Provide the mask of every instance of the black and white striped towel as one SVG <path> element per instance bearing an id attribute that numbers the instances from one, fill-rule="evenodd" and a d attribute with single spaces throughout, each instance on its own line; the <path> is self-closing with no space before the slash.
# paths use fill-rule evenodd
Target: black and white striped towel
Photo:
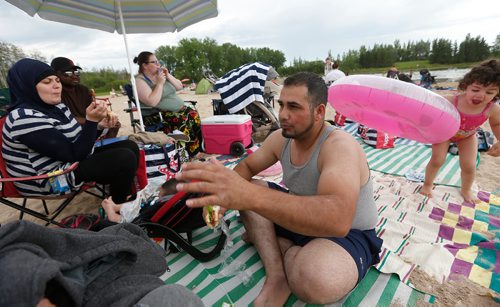
<path id="1" fill-rule="evenodd" d="M 254 101 L 264 101 L 263 92 L 268 70 L 270 66 L 267 64 L 257 62 L 243 65 L 227 73 L 216 82 L 215 88 L 220 94 L 223 101 L 230 113 L 235 113 L 242 109 Z"/>

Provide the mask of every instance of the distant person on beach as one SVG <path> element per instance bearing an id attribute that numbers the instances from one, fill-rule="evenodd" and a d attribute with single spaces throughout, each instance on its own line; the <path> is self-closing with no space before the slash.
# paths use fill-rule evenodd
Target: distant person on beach
<path id="1" fill-rule="evenodd" d="M 76 161 L 79 165 L 75 170 L 57 178 L 57 185 L 48 180 L 37 180 L 14 183 L 20 194 L 32 196 L 62 195 L 79 190 L 82 184 L 92 182 L 109 185 L 110 194 L 114 202 L 118 204 L 123 203 L 129 198 L 139 159 L 139 150 L 135 142 L 126 140 L 95 148 L 95 141 L 98 136 L 98 125 L 108 114 L 107 106 L 99 101 L 92 101 L 86 109 L 85 122 L 81 126 L 74 118 L 65 104 L 61 103 L 62 84 L 53 67 L 39 61 L 25 58 L 15 63 L 8 72 L 7 81 L 12 99 L 3 129 L 2 154 L 8 174 L 13 177 L 23 177 L 36 176 L 66 169 Z M 116 115 L 111 115 L 110 122 L 116 122 Z"/>
<path id="2" fill-rule="evenodd" d="M 423 69 L 419 71 L 420 75 L 420 86 L 425 88 L 427 89 L 431 89 L 432 87 L 432 85 L 435 81 L 434 77 L 433 77 L 428 69 Z"/>
<path id="3" fill-rule="evenodd" d="M 86 111 L 87 107 L 95 100 L 95 91 L 88 88 L 80 83 L 80 76 L 82 68 L 74 64 L 73 60 L 63 57 L 57 57 L 52 60 L 51 65 L 59 78 L 63 88 L 61 97 L 62 101 L 69 109 L 72 114 L 80 125 L 85 124 Z M 121 126 L 119 121 L 112 125 L 110 125 L 105 121 L 100 124 L 99 129 L 104 130 L 105 128 L 105 136 L 108 138 L 116 137 Z"/>
<path id="4" fill-rule="evenodd" d="M 191 157 L 201 151 L 201 144 L 202 140 L 201 131 L 201 122 L 200 117 L 197 111 L 194 107 L 186 105 L 182 99 L 177 95 L 177 91 L 183 89 L 182 82 L 173 76 L 166 67 L 162 67 L 154 54 L 148 51 L 144 51 L 134 58 L 134 62 L 139 66 L 139 72 L 136 78 L 137 89 L 140 102 L 145 105 L 154 109 L 141 109 L 145 126 L 157 127 L 165 133 L 168 134 L 178 130 L 189 136 L 190 141 L 186 146 L 187 151 Z M 158 112 L 161 112 L 162 121 Z"/>
<path id="5" fill-rule="evenodd" d="M 333 69 L 332 66 L 333 63 L 331 57 L 328 56 L 325 60 L 324 67 L 324 76 L 326 77 L 327 74 Z"/>
<path id="6" fill-rule="evenodd" d="M 177 190 L 188 192 L 205 193 L 202 197 L 188 200 L 187 205 L 193 207 L 217 204 L 226 209 L 240 210 L 247 233 L 247 239 L 253 243 L 261 258 L 266 272 L 266 279 L 262 289 L 253 303 L 254 306 L 283 306 L 291 292 L 307 303 L 323 304 L 336 302 L 352 290 L 363 277 L 371 265 L 378 262 L 382 240 L 376 236 L 374 228 L 377 222 L 377 211 L 373 196 L 372 182 L 365 153 L 356 140 L 349 134 L 332 126 L 326 125 L 324 120 L 327 101 L 327 88 L 322 78 L 316 74 L 305 72 L 292 75 L 285 80 L 278 102 L 280 107 L 279 114 L 281 129 L 275 131 L 267 138 L 259 149 L 244 159 L 232 170 L 212 160 L 208 163 L 187 163 L 175 179 L 194 182 L 177 184 Z M 253 176 L 273 165 L 278 161 L 282 162 L 284 187 L 274 183 L 262 181 L 252 181 Z"/>
<path id="7" fill-rule="evenodd" d="M 386 77 L 388 78 L 399 79 L 398 76 L 398 70 L 396 66 L 396 64 L 393 64 L 389 70 L 387 72 Z"/>
<path id="8" fill-rule="evenodd" d="M 334 61 L 332 64 L 332 69 L 325 77 L 325 81 L 327 85 L 330 85 L 339 79 L 346 76 L 346 74 L 342 71 L 339 68 L 339 61 Z"/>
<path id="9" fill-rule="evenodd" d="M 463 77 L 458 86 L 461 93 L 446 97 L 457 109 L 460 114 L 460 126 L 458 132 L 449 140 L 439 144 L 432 144 L 432 156 L 426 168 L 424 184 L 420 193 L 428 197 L 432 197 L 433 182 L 447 155 L 450 142 L 455 142 L 458 146 L 462 181 L 461 194 L 466 202 L 475 202 L 479 200 L 471 190 L 475 178 L 476 168 L 476 159 L 478 148 L 478 142 L 475 131 L 488 119 L 493 133 L 498 141 L 487 151 L 489 155 L 496 157 L 500 156 L 500 106 L 494 102 L 500 98 L 500 60 L 489 60 L 475 67 Z"/>

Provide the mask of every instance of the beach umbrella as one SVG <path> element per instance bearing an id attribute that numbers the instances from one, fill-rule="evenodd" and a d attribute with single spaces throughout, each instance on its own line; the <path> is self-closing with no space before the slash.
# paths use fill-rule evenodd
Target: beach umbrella
<path id="1" fill-rule="evenodd" d="M 135 100 L 139 102 L 138 98 L 135 80 L 132 73 L 132 65 L 127 40 L 126 33 L 161 33 L 179 31 L 202 20 L 218 16 L 217 0 L 95 0 L 5 0 L 32 16 L 37 15 L 42 19 L 106 31 L 112 33 L 116 31 L 123 35 Z M 141 129 L 144 130 L 141 112 L 138 106 Z"/>

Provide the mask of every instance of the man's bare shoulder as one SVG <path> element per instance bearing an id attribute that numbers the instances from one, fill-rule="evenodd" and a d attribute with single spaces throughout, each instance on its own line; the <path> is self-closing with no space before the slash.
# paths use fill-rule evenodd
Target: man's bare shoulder
<path id="1" fill-rule="evenodd" d="M 339 129 L 337 129 L 330 133 L 327 139 L 323 144 L 321 148 L 320 154 L 320 158 L 328 161 L 337 160 L 352 159 L 356 157 L 360 157 L 360 155 L 362 148 L 354 137 L 348 133 Z"/>
<path id="2" fill-rule="evenodd" d="M 281 129 L 278 129 L 270 134 L 265 140 L 262 144 L 261 148 L 271 151 L 277 156 L 279 156 L 280 155 L 286 140 L 283 136 L 281 132 Z"/>
<path id="3" fill-rule="evenodd" d="M 348 145 L 352 146 L 359 145 L 359 144 L 353 136 L 343 130 L 339 129 L 335 129 L 335 130 L 331 132 L 325 143 L 329 146 L 337 147 L 340 145 Z"/>

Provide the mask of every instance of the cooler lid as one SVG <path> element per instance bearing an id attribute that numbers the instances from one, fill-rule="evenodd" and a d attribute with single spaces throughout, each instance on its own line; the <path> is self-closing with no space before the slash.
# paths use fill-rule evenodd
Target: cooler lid
<path id="1" fill-rule="evenodd" d="M 201 120 L 202 125 L 203 124 L 239 124 L 244 123 L 251 120 L 251 119 L 250 115 L 242 114 L 230 114 L 228 115 L 217 115 L 207 118 Z"/>

